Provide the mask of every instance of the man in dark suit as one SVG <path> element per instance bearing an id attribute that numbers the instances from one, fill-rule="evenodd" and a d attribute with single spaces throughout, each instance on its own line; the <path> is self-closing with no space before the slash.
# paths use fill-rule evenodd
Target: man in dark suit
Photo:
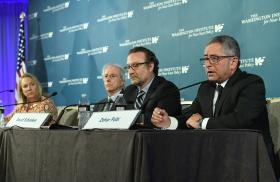
<path id="1" fill-rule="evenodd" d="M 140 115 L 139 122 L 141 122 L 137 124 L 143 125 L 148 128 L 152 128 L 156 127 L 151 123 L 151 116 L 153 111 L 155 107 L 159 107 L 164 108 L 169 115 L 173 116 L 181 114 L 180 95 L 178 88 L 171 82 L 166 80 L 162 77 L 158 76 L 159 62 L 154 53 L 148 49 L 143 47 L 135 47 L 129 51 L 127 59 L 127 67 L 128 73 L 132 84 L 126 88 L 124 92 L 124 96 L 128 104 L 129 109 L 142 109 L 142 115 Z M 173 126 L 169 126 L 165 128 L 171 127 L 175 127 Z"/>
<path id="2" fill-rule="evenodd" d="M 99 102 L 101 103 L 96 105 L 95 106 L 93 109 L 94 112 L 107 111 L 115 110 L 114 109 L 114 103 L 119 95 L 120 94 L 122 94 L 125 82 L 125 73 L 124 69 L 120 66 L 116 64 L 106 64 L 103 68 L 102 75 L 104 86 L 108 96 Z"/>
<path id="3" fill-rule="evenodd" d="M 262 131 L 270 156 L 273 162 L 273 147 L 272 140 L 270 135 L 268 118 L 266 106 L 265 89 L 264 82 L 259 76 L 243 72 L 239 69 L 240 61 L 240 49 L 236 40 L 229 36 L 216 36 L 207 45 L 204 52 L 204 58 L 200 59 L 205 69 L 208 79 L 199 88 L 196 98 L 190 107 L 183 111 L 183 115 L 172 118 L 161 108 L 156 108 L 153 113 L 152 121 L 155 126 L 167 125 L 171 122 L 178 122 L 179 128 L 184 128 L 221 129 L 253 129 Z"/>

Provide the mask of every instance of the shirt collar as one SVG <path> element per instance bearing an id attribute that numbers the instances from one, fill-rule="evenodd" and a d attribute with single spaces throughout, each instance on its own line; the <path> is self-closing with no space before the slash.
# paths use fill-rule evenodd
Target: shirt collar
<path id="1" fill-rule="evenodd" d="M 224 88 L 226 84 L 228 81 L 228 80 L 223 81 L 225 82 L 219 83 L 221 84 L 216 83 L 216 86 L 220 85 Z"/>
<path id="2" fill-rule="evenodd" d="M 114 102 L 115 101 L 119 94 L 122 90 L 120 90 L 118 91 L 111 96 L 108 96 L 108 100 L 109 99 L 111 98 Z"/>
<path id="3" fill-rule="evenodd" d="M 150 82 L 141 90 L 145 92 L 145 94 L 148 92 L 149 88 L 151 85 L 151 84 L 153 81 L 155 77 L 153 77 L 150 81 Z M 139 88 L 141 87 L 138 87 L 138 91 L 139 93 L 141 89 Z"/>

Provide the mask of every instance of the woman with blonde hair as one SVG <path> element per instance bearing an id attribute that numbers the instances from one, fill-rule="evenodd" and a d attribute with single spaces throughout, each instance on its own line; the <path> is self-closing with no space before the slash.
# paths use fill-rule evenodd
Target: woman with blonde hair
<path id="1" fill-rule="evenodd" d="M 25 73 L 20 79 L 17 86 L 17 103 L 20 105 L 17 105 L 14 111 L 5 118 L 5 121 L 8 122 L 12 117 L 15 113 L 22 112 L 44 112 L 49 113 L 51 114 L 51 118 L 49 124 L 48 122 L 49 125 L 55 122 L 55 121 L 57 117 L 57 111 L 56 107 L 51 99 L 46 97 L 42 95 L 42 89 L 41 85 L 38 80 L 35 76 L 29 73 Z M 20 103 L 24 103 L 25 104 L 20 104 Z"/>

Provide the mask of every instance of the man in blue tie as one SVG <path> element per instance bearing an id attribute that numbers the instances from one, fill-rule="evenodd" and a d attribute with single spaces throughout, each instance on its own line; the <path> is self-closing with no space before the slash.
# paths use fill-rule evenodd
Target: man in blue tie
<path id="1" fill-rule="evenodd" d="M 180 95 L 178 88 L 171 82 L 162 77 L 158 76 L 159 62 L 157 58 L 153 52 L 148 49 L 144 47 L 135 47 L 129 51 L 127 59 L 127 64 L 126 68 L 127 70 L 132 84 L 126 88 L 124 92 L 124 96 L 126 100 L 129 105 L 129 109 L 139 109 L 142 111 L 142 115 L 140 116 L 139 123 L 146 128 L 155 128 L 156 126 L 151 123 L 151 116 L 153 111 L 155 107 L 159 107 L 164 108 L 169 115 L 173 116 L 181 114 Z M 176 126 L 168 126 L 172 128 L 176 128 Z"/>

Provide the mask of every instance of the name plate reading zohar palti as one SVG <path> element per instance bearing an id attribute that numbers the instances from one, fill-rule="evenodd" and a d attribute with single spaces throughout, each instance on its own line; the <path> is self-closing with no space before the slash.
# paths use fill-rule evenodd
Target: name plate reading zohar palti
<path id="1" fill-rule="evenodd" d="M 17 126 L 25 128 L 39 128 L 49 119 L 50 115 L 49 113 L 15 113 L 11 120 L 7 123 L 6 127 L 10 127 Z"/>
<path id="2" fill-rule="evenodd" d="M 94 112 L 87 123 L 86 124 L 83 128 L 84 129 L 96 129 L 94 128 L 103 129 L 129 129 L 132 124 L 134 123 L 138 116 L 140 112 L 140 110 L 124 110 L 122 111 L 118 111 L 98 112 Z"/>

